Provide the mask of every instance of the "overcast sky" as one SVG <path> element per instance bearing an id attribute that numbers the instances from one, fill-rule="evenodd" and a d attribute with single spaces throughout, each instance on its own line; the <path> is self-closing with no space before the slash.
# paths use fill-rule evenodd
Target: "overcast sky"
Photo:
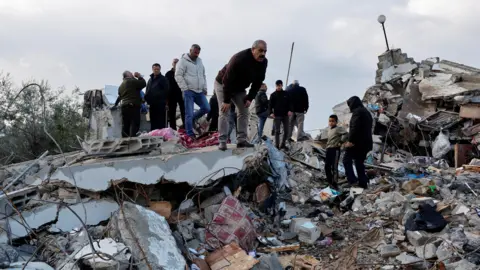
<path id="1" fill-rule="evenodd" d="M 477 31 L 480 9 L 478 0 L 340 0 L 195 0 L 128 0 L 0 0 L 0 70 L 11 73 L 17 82 L 29 79 L 47 79 L 52 86 L 79 87 L 83 90 L 102 88 L 106 84 L 121 84 L 121 73 L 126 69 L 150 75 L 152 63 L 160 62 L 164 74 L 171 66 L 171 60 L 188 51 L 191 44 L 198 43 L 202 48 L 201 55 L 206 69 L 210 95 L 215 75 L 234 53 L 247 48 L 257 39 L 267 40 L 269 64 L 266 83 L 272 91 L 276 79 L 286 79 L 291 42 L 295 44 L 290 80 L 297 79 L 309 91 L 311 108 L 306 119 L 306 130 L 326 126 L 332 106 L 354 95 L 362 96 L 366 88 L 374 83 L 377 58 L 386 48 L 381 27 L 376 20 L 379 14 L 387 15 L 386 28 L 391 47 L 400 48 L 417 61 L 433 56 L 480 67 Z"/>

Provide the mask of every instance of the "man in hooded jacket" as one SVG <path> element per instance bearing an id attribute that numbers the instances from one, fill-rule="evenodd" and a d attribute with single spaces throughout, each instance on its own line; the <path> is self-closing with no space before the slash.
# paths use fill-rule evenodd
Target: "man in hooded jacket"
<path id="1" fill-rule="evenodd" d="M 365 169 L 364 162 L 368 152 L 372 150 L 373 146 L 372 133 L 372 129 L 373 119 L 370 113 L 363 105 L 359 97 L 353 96 L 347 100 L 347 104 L 349 107 L 352 114 L 350 122 L 348 140 L 345 144 L 346 149 L 343 162 L 348 181 L 352 185 L 358 182 L 359 186 L 363 188 L 368 188 L 368 179 L 365 173 Z M 353 168 L 353 163 L 355 163 L 358 179 L 355 175 Z"/>

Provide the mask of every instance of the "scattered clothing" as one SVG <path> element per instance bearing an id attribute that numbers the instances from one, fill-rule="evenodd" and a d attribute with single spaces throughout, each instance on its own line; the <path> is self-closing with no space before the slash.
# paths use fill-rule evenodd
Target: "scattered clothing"
<path id="1" fill-rule="evenodd" d="M 219 141 L 219 133 L 217 133 L 209 134 L 209 136 L 201 137 L 203 138 L 194 139 L 186 133 L 184 129 L 179 129 L 178 133 L 182 144 L 184 146 L 187 148 L 201 148 L 209 146 L 214 146 L 218 145 Z"/>
<path id="2" fill-rule="evenodd" d="M 217 82 L 223 85 L 224 91 L 223 99 L 221 101 L 225 103 L 230 103 L 234 94 L 243 94 L 250 85 L 250 89 L 248 95 L 245 92 L 245 100 L 253 101 L 264 80 L 268 62 L 267 58 L 260 62 L 256 61 L 253 56 L 251 48 L 243 50 L 234 55 L 229 62 L 219 73 L 216 78 Z"/>
<path id="3" fill-rule="evenodd" d="M 175 79 L 175 69 L 172 69 L 167 72 L 165 76 L 169 83 L 169 87 L 168 108 L 169 106 L 168 114 L 169 124 L 171 129 L 177 130 L 177 126 L 176 122 L 177 116 L 177 105 L 179 106 L 183 126 L 185 123 L 185 108 L 182 91 L 178 85 Z"/>
<path id="4" fill-rule="evenodd" d="M 166 127 L 167 107 L 169 92 L 169 84 L 167 79 L 161 74 L 156 75 L 151 74 L 146 88 L 145 101 L 149 104 L 150 108 L 150 116 L 151 130 L 162 129 Z"/>
<path id="5" fill-rule="evenodd" d="M 177 64 L 175 72 L 175 79 L 179 87 L 183 92 L 184 96 L 185 112 L 185 127 L 188 135 L 194 138 L 195 134 L 193 130 L 195 121 L 210 111 L 210 106 L 206 97 L 207 89 L 205 70 L 201 59 L 192 60 L 188 54 L 184 54 Z M 196 112 L 194 113 L 194 104 L 197 104 L 201 108 Z"/>

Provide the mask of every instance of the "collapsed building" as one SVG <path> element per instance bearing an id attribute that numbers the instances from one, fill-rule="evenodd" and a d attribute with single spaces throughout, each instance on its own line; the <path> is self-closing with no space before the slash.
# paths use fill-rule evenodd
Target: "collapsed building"
<path id="1" fill-rule="evenodd" d="M 374 117 L 374 147 L 367 160 L 370 189 L 348 188 L 341 181 L 339 190 L 332 189 L 324 182 L 325 131 L 314 140 L 292 144 L 288 152 L 279 151 L 272 144 L 269 131 L 262 145 L 248 149 L 229 148 L 225 153 L 216 148 L 216 134 L 207 134 L 195 143 L 188 141 L 181 133 L 168 129 L 143 134 L 136 138 L 117 139 L 118 111 L 108 114 L 108 104 L 102 101 L 90 103 L 91 139 L 81 143 L 82 151 L 57 155 L 44 154 L 36 160 L 2 167 L 0 171 L 1 191 L 0 223 L 1 267 L 5 269 L 233 269 L 478 269 L 480 264 L 480 162 L 478 156 L 480 85 L 478 69 L 432 57 L 419 63 L 397 49 L 380 55 L 374 85 L 366 90 L 363 101 Z M 332 108 L 346 128 L 351 115 L 345 102 Z M 254 139 L 256 131 L 255 117 L 251 116 L 249 138 Z M 201 135 L 206 127 L 202 122 L 196 130 Z M 95 92 L 89 97 L 102 97 L 102 92 Z M 344 171 L 341 164 L 339 170 L 344 179 Z"/>

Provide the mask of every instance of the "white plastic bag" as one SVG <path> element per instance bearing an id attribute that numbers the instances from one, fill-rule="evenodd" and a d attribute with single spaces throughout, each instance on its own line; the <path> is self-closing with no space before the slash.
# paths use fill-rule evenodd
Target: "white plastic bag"
<path id="1" fill-rule="evenodd" d="M 433 143 L 432 149 L 432 153 L 433 157 L 439 159 L 441 158 L 450 151 L 451 147 L 448 134 L 446 134 L 441 131 L 439 135 L 438 135 Z"/>

